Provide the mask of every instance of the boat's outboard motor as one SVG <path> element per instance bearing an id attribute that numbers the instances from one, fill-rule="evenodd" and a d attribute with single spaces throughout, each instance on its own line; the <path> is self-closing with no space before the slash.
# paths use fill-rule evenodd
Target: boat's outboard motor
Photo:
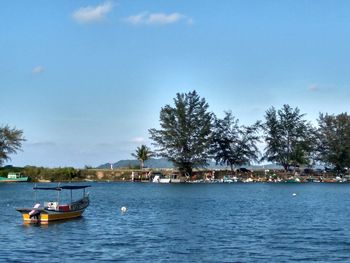
<path id="1" fill-rule="evenodd" d="M 40 207 L 40 203 L 36 204 L 34 205 L 36 206 L 34 206 L 32 211 L 29 212 L 30 219 L 39 219 L 39 217 L 41 213 L 41 211 L 40 210 L 36 210 Z"/>

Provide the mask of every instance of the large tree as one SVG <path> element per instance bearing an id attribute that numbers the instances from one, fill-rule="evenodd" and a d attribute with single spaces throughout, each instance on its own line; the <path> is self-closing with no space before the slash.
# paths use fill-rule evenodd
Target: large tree
<path id="1" fill-rule="evenodd" d="M 319 126 L 318 131 L 318 156 L 320 161 L 327 165 L 332 165 L 337 172 L 342 172 L 346 167 L 350 167 L 350 116 L 346 113 L 342 113 L 337 115 L 320 114 L 318 121 Z"/>
<path id="2" fill-rule="evenodd" d="M 286 171 L 291 166 L 308 165 L 311 161 L 311 157 L 314 147 L 314 130 L 310 123 L 304 119 L 304 114 L 301 114 L 298 108 L 294 109 L 288 105 L 283 105 L 282 109 L 276 111 L 275 107 L 272 107 L 266 111 L 264 127 L 265 135 L 265 141 L 267 145 L 265 149 L 265 153 L 263 159 L 282 165 Z"/>
<path id="3" fill-rule="evenodd" d="M 212 113 L 208 112 L 208 103 L 196 93 L 196 90 L 188 93 L 178 93 L 174 99 L 174 106 L 167 105 L 162 108 L 160 112 L 160 129 L 149 129 L 150 134 L 159 155 L 168 159 L 177 167 L 181 173 L 188 176 L 192 174 L 193 168 L 206 166 L 210 150 L 210 139 L 212 123 Z"/>
<path id="4" fill-rule="evenodd" d="M 258 161 L 259 155 L 259 151 L 257 145 L 259 141 L 259 133 L 260 123 L 258 122 L 250 126 L 238 126 L 238 119 L 235 119 L 231 112 L 226 112 L 224 118 L 222 119 L 215 118 L 212 140 L 212 153 L 217 164 L 222 164 L 229 165 L 232 172 L 234 167 L 249 164 L 254 161 Z"/>
<path id="5" fill-rule="evenodd" d="M 0 165 L 1 165 L 6 161 L 10 160 L 10 155 L 12 154 L 16 154 L 18 150 L 21 150 L 23 140 L 24 141 L 25 140 L 23 136 L 23 131 L 15 128 L 11 128 L 7 125 L 3 126 L 0 126 Z"/>
<path id="6" fill-rule="evenodd" d="M 136 149 L 135 153 L 132 153 L 132 156 L 136 158 L 136 159 L 140 161 L 140 168 L 143 169 L 144 167 L 144 162 L 153 156 L 153 152 L 145 145 L 142 145 Z"/>

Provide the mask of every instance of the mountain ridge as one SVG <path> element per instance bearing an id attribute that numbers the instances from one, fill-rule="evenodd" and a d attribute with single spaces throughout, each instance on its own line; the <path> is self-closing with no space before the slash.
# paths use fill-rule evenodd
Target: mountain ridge
<path id="1" fill-rule="evenodd" d="M 140 161 L 133 159 L 123 159 L 125 160 L 120 160 L 114 163 L 108 163 L 102 164 L 96 167 L 98 169 L 110 169 L 112 164 L 112 169 L 125 168 L 132 168 L 140 165 Z M 165 158 L 152 158 L 144 162 L 145 163 L 144 168 L 159 169 L 170 169 L 174 168 L 174 165 L 169 161 Z M 241 166 L 251 169 L 255 170 L 260 169 L 280 169 L 281 167 L 277 165 L 273 164 L 267 164 L 263 165 L 248 165 Z M 207 168 L 212 169 L 230 169 L 230 167 L 229 166 L 221 165 L 216 165 L 216 163 L 212 161 L 211 161 L 207 167 Z"/>

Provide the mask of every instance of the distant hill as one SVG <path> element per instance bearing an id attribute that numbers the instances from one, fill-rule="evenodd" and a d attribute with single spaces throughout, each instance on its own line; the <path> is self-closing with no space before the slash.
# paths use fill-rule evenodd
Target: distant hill
<path id="1" fill-rule="evenodd" d="M 174 168 L 173 164 L 166 159 L 164 158 L 155 159 L 157 158 L 151 158 L 145 162 L 145 168 L 158 169 L 169 169 Z M 113 163 L 113 168 L 117 169 L 118 168 L 129 168 L 139 166 L 139 161 L 134 159 L 135 160 L 121 160 L 115 163 Z M 278 169 L 284 169 L 282 168 L 284 167 L 273 164 L 267 164 L 263 165 L 259 165 L 241 166 L 252 170 L 263 170 L 267 169 L 271 170 Z M 227 166 L 216 165 L 215 162 L 210 162 L 208 167 L 206 168 L 213 169 L 231 169 Z M 110 163 L 105 163 L 95 168 L 100 169 L 110 169 L 111 165 Z"/>
<path id="2" fill-rule="evenodd" d="M 162 159 L 150 159 L 145 162 L 145 168 L 173 168 L 173 164 L 165 159 L 161 158 Z M 120 160 L 120 161 L 113 163 L 113 168 L 125 168 L 134 167 L 140 165 L 140 162 L 137 160 Z M 99 169 L 109 169 L 111 165 L 110 163 L 106 163 L 96 167 Z"/>
<path id="3" fill-rule="evenodd" d="M 164 158 L 155 159 L 157 158 L 152 158 L 146 161 L 145 162 L 145 167 L 154 169 L 161 168 L 169 169 L 174 168 L 173 164 L 166 159 Z M 138 166 L 141 163 L 137 160 L 121 160 L 113 164 L 113 168 L 126 168 Z M 110 163 L 105 163 L 95 168 L 102 169 L 110 169 L 111 165 Z M 224 166 L 216 165 L 214 161 L 209 164 L 209 168 L 224 168 L 227 166 Z"/>

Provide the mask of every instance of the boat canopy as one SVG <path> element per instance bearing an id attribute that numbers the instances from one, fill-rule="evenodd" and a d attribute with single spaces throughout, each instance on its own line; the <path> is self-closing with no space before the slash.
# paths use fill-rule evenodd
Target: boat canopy
<path id="1" fill-rule="evenodd" d="M 75 185 L 64 185 L 66 186 L 50 187 L 35 187 L 32 189 L 37 190 L 51 190 L 60 191 L 65 189 L 72 190 L 80 189 L 84 189 L 88 187 L 90 187 L 90 185 L 79 186 Z"/>

